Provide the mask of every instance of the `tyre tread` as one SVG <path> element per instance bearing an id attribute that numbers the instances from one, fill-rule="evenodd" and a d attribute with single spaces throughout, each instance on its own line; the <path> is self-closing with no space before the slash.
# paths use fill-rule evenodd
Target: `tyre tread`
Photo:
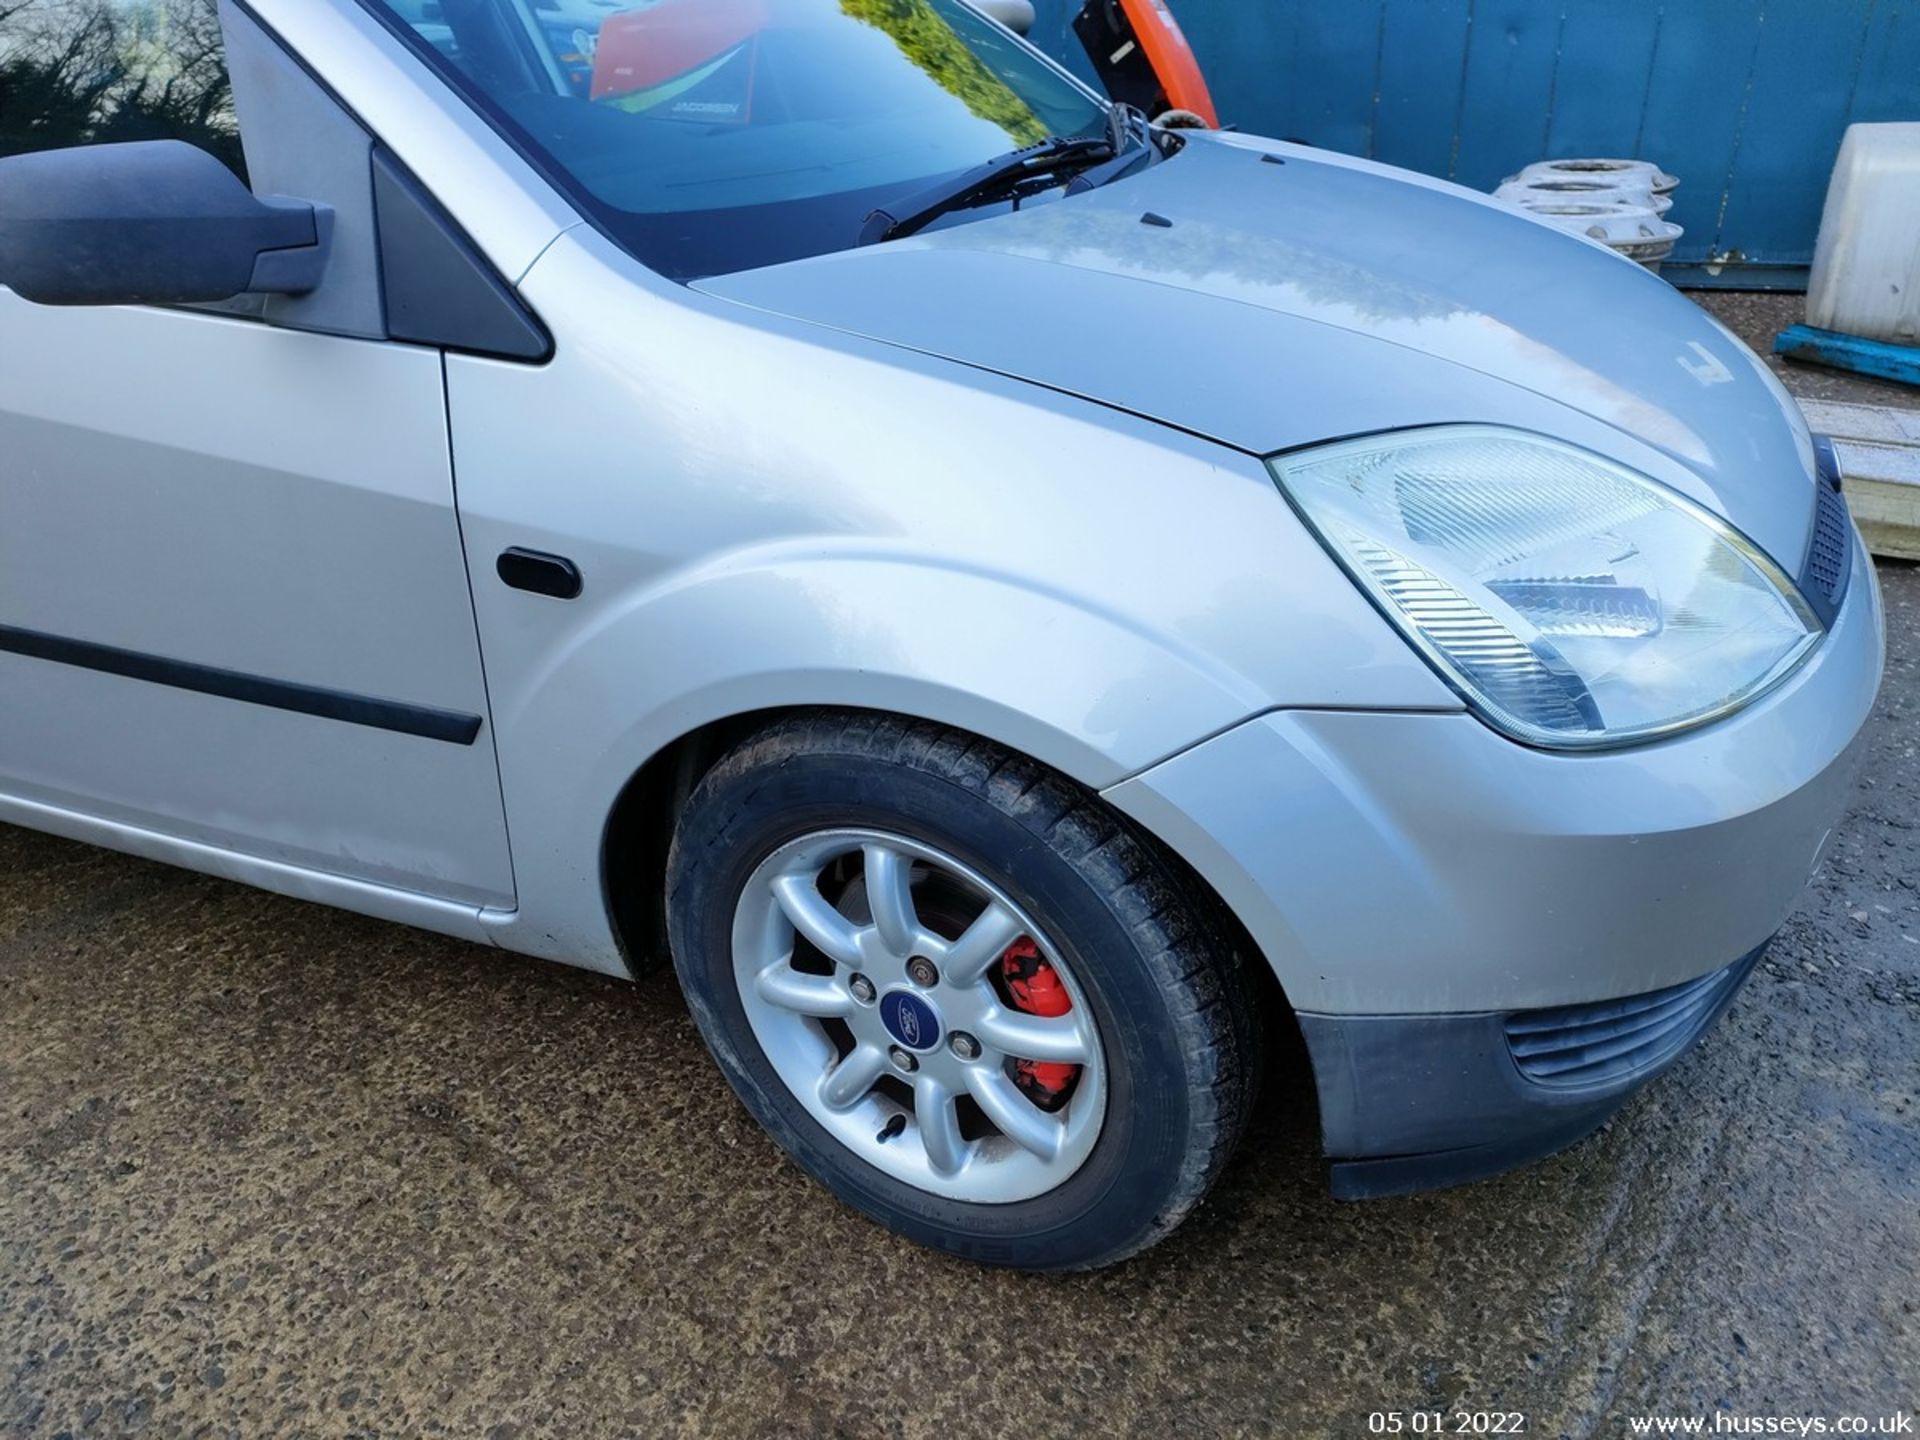
<path id="1" fill-rule="evenodd" d="M 701 786 L 767 772 L 802 756 L 830 755 L 906 766 L 967 790 L 1019 824 L 1085 876 L 1103 895 L 1163 991 L 1186 1000 L 1169 1009 L 1185 1065 L 1191 1140 L 1174 1183 L 1150 1224 L 1125 1243 L 1069 1268 L 1092 1269 L 1125 1259 L 1164 1238 L 1201 1203 L 1221 1173 L 1246 1128 L 1258 1076 L 1259 1010 L 1242 954 L 1213 897 L 1192 883 L 1154 839 L 1078 784 L 1033 760 L 987 740 L 924 721 L 869 712 L 809 711 L 779 719 L 741 743 L 718 762 Z"/>

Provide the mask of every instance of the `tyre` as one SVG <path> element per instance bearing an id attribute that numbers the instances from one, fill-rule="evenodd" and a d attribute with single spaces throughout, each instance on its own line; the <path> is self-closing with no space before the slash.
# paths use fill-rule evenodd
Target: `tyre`
<path id="1" fill-rule="evenodd" d="M 1206 1194 L 1243 1130 L 1257 1067 L 1256 999 L 1212 905 L 1159 850 L 1090 793 L 1023 756 L 936 726 L 883 716 L 816 713 L 780 721 L 724 756 L 696 787 L 679 819 L 668 863 L 668 918 L 674 960 L 693 1015 L 721 1070 L 755 1118 L 802 1167 L 846 1202 L 915 1241 L 985 1263 L 1038 1270 L 1086 1269 L 1117 1261 L 1165 1237 Z"/>

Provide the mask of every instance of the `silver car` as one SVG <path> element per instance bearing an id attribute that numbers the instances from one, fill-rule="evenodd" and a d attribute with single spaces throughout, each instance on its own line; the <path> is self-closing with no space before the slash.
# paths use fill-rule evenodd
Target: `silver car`
<path id="1" fill-rule="evenodd" d="M 961 0 L 672 0 L 559 14 L 520 0 L 221 0 L 219 25 L 247 176 L 178 138 L 36 150 L 0 162 L 0 818 L 527 954 L 628 976 L 668 955 L 722 1075 L 779 1145 L 837 1196 L 910 1238 L 988 1263 L 1043 1269 L 1098 1267 L 1153 1244 L 1202 1201 L 1240 1137 L 1266 1053 L 1296 1027 L 1311 1061 L 1334 1191 L 1368 1197 L 1488 1175 L 1588 1133 L 1715 1020 L 1791 909 L 1841 809 L 1883 662 L 1877 589 L 1827 455 L 1762 363 L 1644 269 L 1456 187 L 1338 155 L 1231 133 L 1167 132 L 1093 91 Z"/>

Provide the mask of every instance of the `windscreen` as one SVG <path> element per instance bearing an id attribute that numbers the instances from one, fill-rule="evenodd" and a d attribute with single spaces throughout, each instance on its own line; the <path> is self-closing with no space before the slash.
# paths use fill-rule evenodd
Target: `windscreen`
<path id="1" fill-rule="evenodd" d="M 853 246 L 868 212 L 981 163 L 1051 136 L 1105 134 L 1105 104 L 1005 29 L 955 0 L 558 0 L 367 0 L 584 208 L 599 226 L 652 268 L 685 281 Z"/>

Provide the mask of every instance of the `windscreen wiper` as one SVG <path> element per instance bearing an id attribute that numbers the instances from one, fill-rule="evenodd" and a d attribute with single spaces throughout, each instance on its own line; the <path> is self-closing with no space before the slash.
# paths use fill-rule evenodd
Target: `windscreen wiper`
<path id="1" fill-rule="evenodd" d="M 868 246 L 912 234 L 938 218 L 1018 186 L 1029 179 L 1096 164 L 1115 158 L 1121 148 L 1111 134 L 1104 136 L 1053 137 L 982 164 L 941 185 L 908 198 L 892 209 L 876 209 L 867 216 L 857 243 Z"/>
<path id="2" fill-rule="evenodd" d="M 1113 102 L 1107 109 L 1108 138 L 1116 155 L 1126 150 L 1137 137 L 1137 132 L 1150 124 L 1147 115 L 1135 106 L 1122 102 Z"/>

